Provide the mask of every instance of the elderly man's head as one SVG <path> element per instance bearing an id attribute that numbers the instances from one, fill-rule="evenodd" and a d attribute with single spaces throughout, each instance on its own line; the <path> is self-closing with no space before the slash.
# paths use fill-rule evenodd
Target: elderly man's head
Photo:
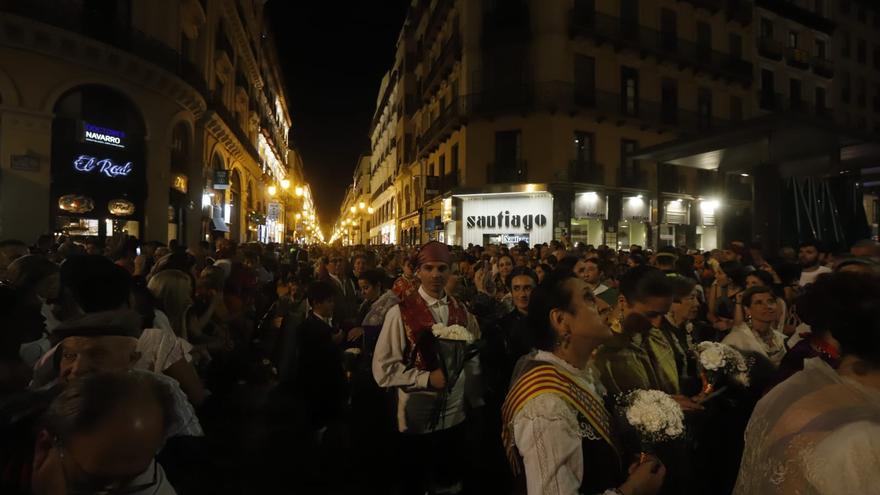
<path id="1" fill-rule="evenodd" d="M 35 495 L 77 493 L 133 493 L 136 487 L 144 489 L 159 482 L 159 468 L 154 459 L 174 421 L 173 400 L 170 390 L 163 384 L 144 374 L 124 373 L 97 373 L 69 385 L 50 405 L 35 443 L 31 479 L 32 491 Z"/>
<path id="2" fill-rule="evenodd" d="M 60 340 L 58 349 L 59 377 L 62 382 L 70 382 L 96 372 L 110 372 L 130 370 L 140 357 L 136 349 L 141 329 L 139 316 L 135 311 L 123 311 L 90 313 L 66 322 L 57 328 L 52 336 Z"/>

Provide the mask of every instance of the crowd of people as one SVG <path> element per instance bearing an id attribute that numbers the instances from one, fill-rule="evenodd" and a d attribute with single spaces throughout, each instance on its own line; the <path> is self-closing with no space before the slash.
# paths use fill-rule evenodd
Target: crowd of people
<path id="1" fill-rule="evenodd" d="M 862 240 L 844 252 L 831 252 L 818 241 L 769 253 L 759 244 L 734 243 L 706 253 L 681 247 L 611 249 L 560 240 L 538 245 L 452 247 L 433 241 L 418 247 L 237 244 L 225 238 L 188 247 L 115 236 L 106 242 L 42 236 L 32 245 L 13 240 L 0 241 L 0 494 L 114 493 L 137 494 L 295 493 L 472 494 L 807 494 L 876 493 L 880 475 L 880 245 Z M 648 445 L 628 430 L 616 399 L 635 390 L 659 390 L 672 398 L 684 414 L 685 436 Z M 742 386 L 709 387 L 697 349 L 704 342 L 719 342 L 737 350 L 749 366 Z"/>

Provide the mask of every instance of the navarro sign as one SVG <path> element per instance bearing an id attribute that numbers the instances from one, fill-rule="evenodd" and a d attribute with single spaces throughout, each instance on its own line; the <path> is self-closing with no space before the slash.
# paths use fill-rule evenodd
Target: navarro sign
<path id="1" fill-rule="evenodd" d="M 125 133 L 121 131 L 116 130 L 93 125 L 83 121 L 83 139 L 86 141 L 121 148 L 125 148 L 123 141 L 125 137 Z"/>
<path id="2" fill-rule="evenodd" d="M 129 162 L 123 164 L 113 162 L 110 158 L 98 159 L 94 157 L 86 155 L 81 155 L 73 161 L 74 170 L 84 173 L 95 173 L 103 175 L 110 178 L 127 177 L 132 171 L 132 164 Z"/>

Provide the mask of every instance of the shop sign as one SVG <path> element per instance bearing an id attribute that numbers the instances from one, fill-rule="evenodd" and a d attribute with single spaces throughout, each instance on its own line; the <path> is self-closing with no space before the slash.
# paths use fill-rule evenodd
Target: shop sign
<path id="1" fill-rule="evenodd" d="M 221 190 L 228 189 L 229 185 L 229 170 L 215 170 L 214 172 L 213 185 L 214 190 Z"/>
<path id="2" fill-rule="evenodd" d="M 579 193 L 575 195 L 573 208 L 574 218 L 585 219 L 599 219 L 603 220 L 607 219 L 607 197 L 594 192 L 587 192 L 585 193 Z"/>
<path id="3" fill-rule="evenodd" d="M 650 222 L 650 210 L 648 201 L 638 196 L 626 197 L 622 199 L 622 220 L 641 222 Z"/>
<path id="4" fill-rule="evenodd" d="M 483 245 L 486 239 L 494 239 L 495 237 L 506 236 L 510 239 L 518 238 L 527 239 L 531 243 L 549 242 L 552 238 L 552 226 L 553 196 L 548 193 L 526 193 L 528 194 L 476 195 L 462 196 L 462 202 L 463 244 Z"/>
<path id="5" fill-rule="evenodd" d="M 267 219 L 273 221 L 280 221 L 282 208 L 280 202 L 270 202 L 267 206 Z"/>
<path id="6" fill-rule="evenodd" d="M 184 174 L 174 174 L 172 177 L 172 188 L 182 193 L 186 194 L 188 189 L 188 177 Z"/>
<path id="7" fill-rule="evenodd" d="M 110 178 L 127 177 L 132 171 L 132 166 L 131 162 L 121 163 L 114 162 L 109 158 L 99 159 L 95 157 L 86 155 L 80 155 L 72 162 L 75 170 L 85 173 L 96 173 Z"/>
<path id="8" fill-rule="evenodd" d="M 84 141 L 111 146 L 119 148 L 125 148 L 124 141 L 126 134 L 122 131 L 106 128 L 83 122 L 83 136 Z"/>
<path id="9" fill-rule="evenodd" d="M 690 212 L 689 203 L 680 199 L 664 201 L 664 208 L 663 223 L 675 225 L 690 225 Z"/>

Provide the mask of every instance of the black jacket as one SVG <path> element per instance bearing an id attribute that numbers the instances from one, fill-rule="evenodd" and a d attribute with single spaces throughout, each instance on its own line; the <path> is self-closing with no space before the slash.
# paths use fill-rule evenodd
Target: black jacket
<path id="1" fill-rule="evenodd" d="M 297 353 L 295 381 L 294 385 L 298 395 L 302 400 L 311 428 L 319 429 L 341 416 L 346 401 L 347 385 L 342 362 L 341 347 L 333 342 L 332 335 L 337 331 L 311 313 L 297 330 Z"/>

